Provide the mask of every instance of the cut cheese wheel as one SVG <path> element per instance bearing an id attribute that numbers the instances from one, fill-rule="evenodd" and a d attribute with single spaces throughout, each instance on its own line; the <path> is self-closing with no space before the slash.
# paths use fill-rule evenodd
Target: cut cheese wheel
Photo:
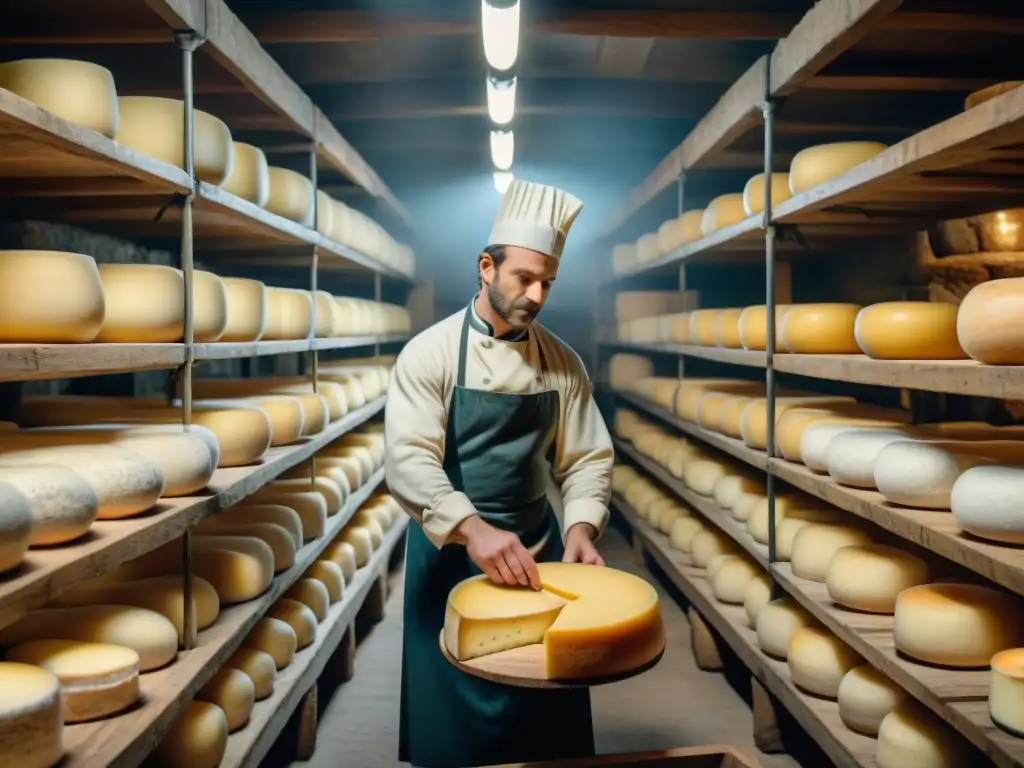
<path id="1" fill-rule="evenodd" d="M 844 724 L 852 730 L 870 736 L 877 736 L 882 721 L 891 711 L 910 702 L 908 694 L 880 671 L 868 665 L 860 665 L 851 669 L 841 680 L 838 691 L 839 715 Z"/>
<path id="2" fill-rule="evenodd" d="M 739 554 L 740 550 L 738 545 L 731 539 L 720 532 L 707 528 L 695 533 L 690 542 L 690 553 L 694 566 L 700 568 L 706 568 L 715 557 L 725 554 Z"/>
<path id="3" fill-rule="evenodd" d="M 855 304 L 799 304 L 791 307 L 780 324 L 779 337 L 783 351 L 794 354 L 852 354 L 861 352 L 854 333 L 857 316 L 863 307 Z"/>
<path id="4" fill-rule="evenodd" d="M 839 686 L 844 676 L 862 661 L 859 655 L 828 630 L 820 627 L 805 626 L 797 629 L 792 635 L 787 651 L 787 659 L 792 680 L 799 687 L 815 695 L 831 699 L 838 698 Z"/>
<path id="5" fill-rule="evenodd" d="M 268 610 L 266 616 L 270 618 L 276 618 L 287 623 L 295 633 L 297 644 L 296 648 L 300 650 L 312 644 L 316 638 L 317 619 L 312 610 L 304 604 L 295 599 L 281 598 L 274 603 Z"/>
<path id="6" fill-rule="evenodd" d="M 951 727 L 928 710 L 915 703 L 904 703 L 886 715 L 879 726 L 875 760 L 878 768 L 971 768 L 978 765 L 978 759 Z"/>
<path id="7" fill-rule="evenodd" d="M 935 302 L 886 302 L 866 307 L 858 314 L 855 325 L 855 335 L 857 343 L 863 352 L 870 357 L 877 359 L 910 360 L 933 360 L 962 359 L 967 357 L 957 338 L 957 321 L 958 309 L 957 305 Z"/>
<path id="8" fill-rule="evenodd" d="M 989 712 L 992 719 L 998 726 L 1019 738 L 1024 737 L 1024 660 L 1024 649 L 1015 648 L 1002 651 L 994 655 L 991 660 L 991 673 L 989 695 Z"/>
<path id="9" fill-rule="evenodd" d="M 246 674 L 253 684 L 255 701 L 260 701 L 272 695 L 277 674 L 277 668 L 273 657 L 269 654 L 252 648 L 242 647 L 235 651 L 225 664 L 225 668 L 238 670 Z"/>
<path id="10" fill-rule="evenodd" d="M 209 702 L 216 705 L 224 712 L 227 722 L 228 733 L 233 732 L 243 727 L 249 722 L 256 699 L 254 682 L 243 672 L 232 668 L 222 668 L 216 672 L 196 695 L 196 700 Z"/>
<path id="11" fill-rule="evenodd" d="M 947 667 L 986 667 L 995 653 L 1005 649 L 1020 646 L 1024 640 L 1024 624 L 1018 600 L 1008 594 L 983 586 L 952 583 L 939 583 L 912 587 L 901 592 L 896 600 L 894 626 L 895 648 L 913 659 Z"/>
<path id="12" fill-rule="evenodd" d="M 715 344 L 720 347 L 738 349 L 742 347 L 742 343 L 739 332 L 739 318 L 742 313 L 742 309 L 725 309 L 720 311 L 715 319 L 714 332 Z"/>
<path id="13" fill-rule="evenodd" d="M 297 646 L 297 638 L 295 630 L 285 621 L 271 617 L 266 617 L 258 622 L 242 642 L 244 646 L 266 653 L 274 660 L 277 670 L 281 670 L 290 664 L 294 657 Z"/>
<path id="14" fill-rule="evenodd" d="M 118 143 L 152 157 L 184 169 L 185 104 L 182 100 L 143 96 L 118 97 L 119 124 L 115 139 Z M 194 173 L 197 179 L 218 186 L 222 185 L 229 176 L 233 162 L 231 133 L 225 123 L 208 113 L 193 108 L 194 133 L 193 144 Z"/>
<path id="15" fill-rule="evenodd" d="M 741 416 L 741 436 L 746 446 L 761 450 L 767 450 L 767 402 L 765 398 L 755 398 L 746 404 Z M 844 403 L 854 403 L 853 399 L 848 397 L 823 395 L 822 396 L 788 397 L 776 397 L 775 414 L 776 428 L 782 416 L 789 408 L 815 406 L 829 406 Z"/>
<path id="16" fill-rule="evenodd" d="M 94 340 L 103 325 L 105 306 L 103 287 L 95 261 L 89 256 L 77 253 L 36 250 L 0 250 L 0 343 L 87 343 Z M 3 76 L 4 65 L 0 65 L 0 81 Z"/>
<path id="17" fill-rule="evenodd" d="M 326 619 L 331 600 L 327 588 L 321 581 L 311 578 L 301 578 L 294 583 L 285 594 L 285 597 L 300 602 L 311 610 L 318 623 Z"/>
<path id="18" fill-rule="evenodd" d="M 1024 521 L 1020 514 L 1021 504 L 1024 497 L 1024 466 L 976 466 L 963 473 L 955 482 L 950 497 L 950 507 L 957 523 L 963 530 L 979 538 L 1012 544 L 1024 544 Z"/>
<path id="19" fill-rule="evenodd" d="M 707 236 L 720 229 L 740 223 L 747 217 L 744 207 L 744 195 L 740 193 L 731 193 L 714 198 L 703 211 L 701 222 L 701 232 L 703 236 Z"/>
<path id="20" fill-rule="evenodd" d="M 220 341 L 225 342 L 250 342 L 257 341 L 264 335 L 267 319 L 268 305 L 264 283 L 255 280 L 239 278 L 223 278 L 227 302 L 227 322 Z M 202 390 L 193 390 L 196 394 L 203 395 Z"/>
<path id="21" fill-rule="evenodd" d="M 326 590 L 330 604 L 338 603 L 344 594 L 345 578 L 344 572 L 340 565 L 330 560 L 317 560 L 308 567 L 304 574 L 306 578 L 315 580 L 321 583 Z"/>
<path id="22" fill-rule="evenodd" d="M 184 580 L 182 575 L 168 575 L 123 582 L 87 582 L 63 591 L 54 602 L 55 606 L 77 606 L 106 604 L 133 606 L 150 610 L 162 615 L 174 624 L 181 644 L 184 640 Z M 204 579 L 195 576 L 193 580 L 193 596 L 197 629 L 202 630 L 212 625 L 218 617 L 220 609 L 220 599 L 214 587 Z"/>
<path id="23" fill-rule="evenodd" d="M 671 546 L 679 550 L 687 553 L 691 552 L 693 539 L 695 535 L 704 529 L 703 523 L 692 517 L 682 517 L 674 521 L 670 531 L 669 538 Z"/>
<path id="24" fill-rule="evenodd" d="M 793 572 L 796 576 L 813 581 L 825 582 L 831 561 L 834 555 L 844 547 L 864 546 L 871 544 L 870 536 L 858 527 L 822 524 L 814 524 L 802 528 L 796 535 L 793 542 L 791 557 L 791 564 Z"/>
<path id="25" fill-rule="evenodd" d="M 1018 307 L 1024 292 L 1024 278 L 1005 278 L 983 282 L 971 289 L 961 302 L 957 318 L 957 337 L 966 354 L 978 362 L 995 365 L 1019 365 L 1024 363 L 1024 345 L 1016 331 L 1023 315 Z"/>
<path id="26" fill-rule="evenodd" d="M 298 340 L 308 338 L 313 331 L 312 300 L 308 291 L 268 287 L 267 292 L 268 307 L 266 328 L 262 340 Z"/>
<path id="27" fill-rule="evenodd" d="M 229 732 L 227 717 L 221 708 L 212 703 L 194 700 L 187 704 L 153 754 L 156 763 L 163 768 L 218 768 L 226 751 Z"/>
<path id="28" fill-rule="evenodd" d="M 107 263 L 97 265 L 103 288 L 105 309 L 102 327 L 94 339 L 98 342 L 168 343 L 181 341 L 184 321 L 184 287 L 182 274 L 176 269 L 160 265 Z"/>
<path id="29" fill-rule="evenodd" d="M 261 504 L 252 504 L 249 499 L 243 504 L 220 511 L 202 520 L 196 527 L 196 532 L 200 534 L 212 534 L 229 530 L 234 527 L 256 523 L 268 523 L 281 527 L 288 532 L 297 552 L 303 543 L 301 519 L 293 509 L 281 505 Z"/>
<path id="30" fill-rule="evenodd" d="M 45 546 L 69 542 L 85 534 L 97 517 L 99 506 L 99 498 L 86 480 L 72 470 L 56 465 L 25 465 L 16 467 L 0 467 L 0 488 L 10 487 L 16 490 L 27 502 L 30 507 L 33 523 L 29 541 L 32 546 Z M 8 507 L 4 504 L 5 518 L 9 516 Z"/>
<path id="31" fill-rule="evenodd" d="M 745 474 L 730 474 L 722 477 L 717 480 L 713 488 L 712 494 L 717 506 L 723 509 L 731 509 L 742 493 L 763 493 L 765 489 L 765 482 Z"/>
<path id="32" fill-rule="evenodd" d="M 36 524 L 31 502 L 22 492 L 12 485 L 0 482 L 0 547 L 0 572 L 8 571 L 18 567 L 31 543 L 34 529 Z"/>
<path id="33" fill-rule="evenodd" d="M 876 545 L 848 546 L 837 550 L 830 561 L 825 579 L 830 598 L 840 605 L 854 610 L 891 615 L 895 610 L 897 597 L 904 589 L 928 583 L 929 577 L 929 568 L 923 560 L 911 554 L 889 546 Z"/>
<path id="34" fill-rule="evenodd" d="M 262 150 L 252 145 L 240 142 L 233 142 L 231 168 L 222 187 L 225 191 L 238 196 L 260 207 L 264 207 L 268 200 L 270 191 L 269 170 L 266 157 Z"/>
<path id="35" fill-rule="evenodd" d="M 761 567 L 756 563 L 744 557 L 728 555 L 723 555 L 724 560 L 713 571 L 709 563 L 710 582 L 713 596 L 718 600 L 726 604 L 743 605 L 747 588 L 752 580 L 762 573 Z"/>
<path id="36" fill-rule="evenodd" d="M 30 768 L 49 768 L 59 763 L 63 755 L 62 732 L 63 721 L 60 682 L 53 674 L 37 666 L 11 662 L 0 662 L 0 756 L 0 765 Z"/>
<path id="37" fill-rule="evenodd" d="M 90 62 L 54 58 L 13 61 L 0 64 L 0 87 L 9 91 L 64 120 L 97 132 L 113 139 L 118 130 L 119 116 L 116 90 L 113 76 L 108 69 Z"/>
<path id="38" fill-rule="evenodd" d="M 834 143 L 810 147 L 799 152 L 794 156 L 790 166 L 789 179 L 790 190 L 794 195 L 798 195 L 816 186 L 843 174 L 885 150 L 886 145 L 875 142 L 861 141 Z"/>
<path id="39" fill-rule="evenodd" d="M 323 558 L 336 564 L 342 569 L 346 584 L 351 583 L 359 566 L 356 548 L 352 543 L 344 540 L 334 540 L 324 552 Z"/>
<path id="40" fill-rule="evenodd" d="M 313 226 L 314 189 L 311 181 L 303 175 L 287 169 L 272 166 L 268 168 L 269 186 L 269 196 L 264 207 L 271 212 L 309 227 Z"/>
<path id="41" fill-rule="evenodd" d="M 291 493 L 286 491 L 279 491 L 268 487 L 265 492 L 259 494 L 258 501 L 262 504 L 268 504 L 285 506 L 295 511 L 301 520 L 304 540 L 318 538 L 324 534 L 327 518 L 327 506 L 325 498 L 317 492 L 308 491 Z"/>
<path id="42" fill-rule="evenodd" d="M 752 216 L 764 212 L 766 197 L 765 192 L 766 186 L 764 173 L 760 173 L 751 178 L 744 187 L 743 196 L 743 205 L 746 216 Z M 770 183 L 772 207 L 790 198 L 792 194 L 789 185 L 789 173 L 772 173 Z"/>
<path id="43" fill-rule="evenodd" d="M 136 607 L 109 605 L 91 605 L 62 608 L 52 608 L 33 611 L 0 631 L 0 645 L 13 646 L 38 640 L 57 639 L 102 643 L 124 646 L 133 650 L 139 655 L 139 670 L 145 672 L 163 667 L 175 659 L 178 646 L 177 632 L 173 624 L 165 617 L 154 611 Z"/>
<path id="44" fill-rule="evenodd" d="M 103 718 L 126 709 L 135 703 L 139 695 L 140 656 L 133 649 L 124 646 L 68 640 L 37 640 L 14 646 L 5 653 L 8 661 L 39 666 L 55 675 L 60 680 L 64 723 L 76 723 Z"/>
<path id="45" fill-rule="evenodd" d="M 763 609 L 771 600 L 772 583 L 771 578 L 768 574 L 760 573 L 753 578 L 747 583 L 744 594 L 743 605 L 749 628 L 756 629 L 758 617 Z"/>
<path id="46" fill-rule="evenodd" d="M 598 569 L 575 563 L 538 563 L 543 588 L 541 592 L 491 583 L 485 576 L 468 579 L 455 587 L 448 598 L 443 639 L 450 653 L 460 661 L 543 641 L 547 676 L 552 679 L 571 679 L 612 675 L 636 669 L 658 657 L 664 646 L 664 632 L 657 592 L 652 586 L 636 576 L 609 568 Z"/>
<path id="47" fill-rule="evenodd" d="M 741 314 L 739 324 L 740 339 L 744 349 L 755 351 L 767 351 L 767 305 L 746 307 Z M 776 305 L 775 314 L 775 344 L 777 351 L 781 345 L 779 332 L 782 321 L 792 305 Z"/>
<path id="48" fill-rule="evenodd" d="M 787 408 L 777 421 L 775 433 L 777 454 L 789 461 L 802 462 L 801 447 L 804 432 L 812 425 L 821 424 L 843 424 L 861 426 L 897 427 L 910 421 L 911 417 L 909 413 L 901 410 L 881 408 L 857 403 L 839 403 L 820 407 L 803 407 Z"/>
<path id="49" fill-rule="evenodd" d="M 755 629 L 759 646 L 768 655 L 782 659 L 787 658 L 791 638 L 797 629 L 815 624 L 814 619 L 804 609 L 788 598 L 781 598 L 770 602 L 763 607 L 758 615 Z"/>

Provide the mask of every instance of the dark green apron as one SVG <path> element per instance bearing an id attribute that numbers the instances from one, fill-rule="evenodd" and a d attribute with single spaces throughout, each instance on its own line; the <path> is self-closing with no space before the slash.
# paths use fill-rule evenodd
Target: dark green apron
<path id="1" fill-rule="evenodd" d="M 416 524 L 409 529 L 405 581 L 404 628 L 399 760 L 420 768 L 461 768 L 593 756 L 594 744 L 589 690 L 585 688 L 560 691 L 528 689 L 501 685 L 462 673 L 443 658 L 439 645 L 448 594 L 457 583 L 481 573 L 461 545 L 449 544 L 438 550 Z M 554 444 L 559 414 L 559 398 L 556 389 L 522 396 L 464 388 L 470 312 L 469 306 L 461 330 L 457 385 L 454 389 L 447 422 L 444 468 L 455 490 L 465 493 L 487 523 L 518 534 L 527 549 L 548 537 L 539 560 L 561 560 L 564 550 L 556 516 L 547 499 L 548 454 Z M 546 375 L 546 364 L 540 352 L 541 372 Z"/>

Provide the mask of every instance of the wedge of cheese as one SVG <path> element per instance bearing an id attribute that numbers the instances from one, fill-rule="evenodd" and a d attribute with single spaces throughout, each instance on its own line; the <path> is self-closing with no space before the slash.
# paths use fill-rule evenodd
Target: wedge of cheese
<path id="1" fill-rule="evenodd" d="M 574 679 L 612 675 L 630 671 L 654 660 L 663 650 L 665 639 L 657 591 L 649 584 L 635 576 L 617 570 L 570 563 L 539 563 L 543 589 L 539 591 L 496 585 L 483 576 L 470 579 L 456 586 L 448 597 L 443 639 L 450 653 L 461 661 L 537 643 L 544 643 L 546 672 L 549 679 Z"/>

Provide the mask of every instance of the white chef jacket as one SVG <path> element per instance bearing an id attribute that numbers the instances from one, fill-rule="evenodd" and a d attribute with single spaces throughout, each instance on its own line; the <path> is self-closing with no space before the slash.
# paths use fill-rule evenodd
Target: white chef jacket
<path id="1" fill-rule="evenodd" d="M 466 388 L 514 394 L 535 394 L 550 388 L 559 392 L 559 418 L 553 455 L 552 476 L 561 493 L 563 504 L 563 532 L 578 523 L 589 523 L 601 534 L 608 522 L 614 445 L 594 400 L 584 365 L 573 350 L 535 322 L 530 331 L 497 338 L 492 327 L 470 307 L 454 314 L 417 335 L 404 347 L 391 374 L 385 412 L 386 455 L 385 470 L 389 490 L 437 547 L 442 547 L 458 523 L 477 512 L 464 492 L 456 492 L 443 468 L 448 410 L 457 379 L 460 337 L 465 312 L 471 311 L 467 342 L 465 382 Z M 538 347 L 542 347 L 546 366 L 546 379 L 542 374 Z"/>

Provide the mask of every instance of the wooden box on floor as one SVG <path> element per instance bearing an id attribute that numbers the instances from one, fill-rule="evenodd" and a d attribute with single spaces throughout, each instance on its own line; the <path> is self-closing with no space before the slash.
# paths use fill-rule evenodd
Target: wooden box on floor
<path id="1" fill-rule="evenodd" d="M 603 768 L 607 766 L 650 768 L 760 768 L 760 763 L 753 757 L 727 746 L 707 746 L 705 747 L 679 748 L 666 750 L 605 755 L 589 758 L 510 764 L 493 768 Z"/>

